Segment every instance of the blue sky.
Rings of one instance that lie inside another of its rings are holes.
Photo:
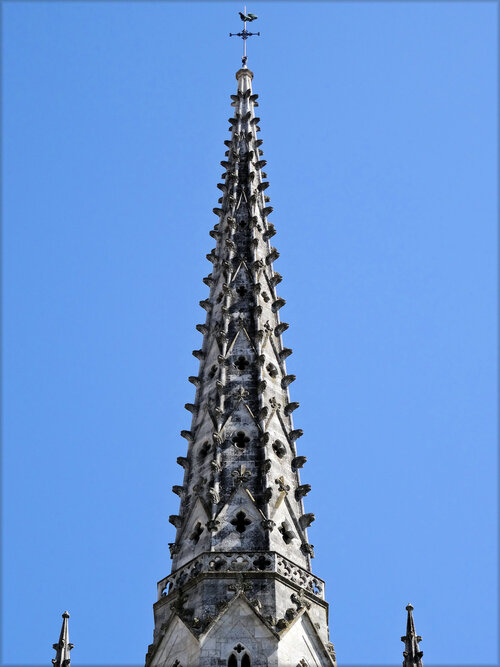
[[[312,485],[306,508],[318,517],[309,534],[317,552],[313,570],[327,581],[331,634],[341,664],[400,664],[407,602],[412,601],[426,664],[480,664],[497,662],[497,203],[497,5],[486,2],[255,3],[247,8],[258,14],[261,36],[248,42],[272,199],[286,322],[285,344],[295,350],[287,366],[297,377],[291,395],[302,404],[294,421],[305,433],[300,449],[309,458],[304,480]],[[64,609],[69,609],[74,664],[140,664],[152,638],[155,583],[171,571],[167,545],[174,535],[167,518],[179,505],[170,488],[182,479],[174,460],[186,450],[178,431],[190,425],[183,405],[194,397],[187,379],[198,367],[190,351],[200,346],[201,299],[215,203],[241,46],[226,33],[240,29],[237,3],[8,2],[3,4],[4,334],[3,661],[10,664],[49,664]]]

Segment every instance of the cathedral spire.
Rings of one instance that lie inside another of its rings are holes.
[[[69,667],[70,663],[70,652],[74,645],[69,642],[69,635],[68,620],[70,616],[66,610],[62,615],[63,620],[58,644],[53,644],[53,648],[56,652],[56,657],[52,661],[53,667]]]
[[[413,607],[410,603],[406,607],[407,613],[407,620],[406,635],[401,637],[401,641],[405,643],[405,649],[403,653],[404,657],[403,663],[403,667],[423,667],[422,659],[423,653],[419,648],[419,643],[423,637],[416,635],[413,616]]]
[[[299,405],[289,399],[289,387],[296,377],[287,371],[285,359],[293,352],[283,344],[282,335],[289,325],[280,320],[280,311],[286,302],[276,290],[282,278],[272,267],[280,253],[269,243],[276,231],[268,217],[273,210],[269,203],[267,174],[263,170],[266,164],[258,137],[260,119],[255,114],[258,96],[252,93],[253,72],[244,67],[235,74],[238,82],[236,95],[232,95],[233,117],[229,118],[231,135],[222,165],[225,170],[218,185],[222,195],[214,212],[219,219],[210,233],[217,243],[207,256],[213,271],[203,280],[210,288],[209,296],[199,304],[207,313],[205,322],[196,327],[203,333],[202,347],[192,353],[200,361],[199,374],[189,379],[197,388],[194,404],[185,406],[192,414],[191,428],[180,433],[188,442],[188,456],[178,461],[185,469],[183,488],[173,488],[181,498],[179,514],[169,518],[177,530],[176,541],[172,546],[174,567],[178,567],[199,552],[217,549],[256,550],[269,549],[284,550],[302,567],[309,569],[314,548],[308,543],[307,528],[314,520],[314,514],[304,512],[303,501],[311,486],[300,482],[299,471],[306,459],[297,455],[296,445],[303,431],[294,427],[291,413]],[[234,524],[239,535],[236,543],[230,526]],[[230,522],[237,507],[236,524]]]
[[[207,255],[212,270],[203,280],[210,292],[200,303],[207,317],[196,327],[203,337],[201,346],[192,353],[199,362],[198,374],[188,379],[196,388],[194,401],[185,406],[192,416],[190,428],[180,432],[187,442],[187,453],[176,460],[184,470],[183,483],[172,488],[181,501],[178,513],[169,517],[177,532],[170,548],[173,572],[158,583],[154,639],[145,661],[152,667],[206,667],[214,665],[226,667],[294,667],[299,664],[336,665],[333,645],[329,643],[324,583],[310,571],[314,552],[306,531],[316,517],[304,510],[304,498],[312,488],[299,477],[307,458],[296,451],[302,430],[293,425],[292,412],[300,405],[289,397],[289,388],[296,377],[287,370],[286,361],[292,352],[281,339],[288,326],[279,315],[286,302],[277,289],[283,278],[273,267],[280,254],[271,243],[276,231],[269,217],[272,213],[260,133],[260,118],[255,115],[259,96],[252,91],[253,73],[245,66],[236,72],[237,90],[231,97],[232,113],[221,178],[219,203],[213,210],[218,220],[209,234],[217,243]]]

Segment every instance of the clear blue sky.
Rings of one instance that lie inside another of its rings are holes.
[[[295,421],[305,432],[300,451],[309,458],[303,481],[313,484],[306,507],[318,517],[309,535],[316,548],[315,572],[327,581],[332,638],[341,664],[400,664],[407,602],[412,601],[427,665],[497,663],[497,378],[496,340],[497,4],[475,2],[255,3],[247,8],[258,14],[261,36],[249,42],[273,203],[285,320],[291,323],[284,342],[296,352],[287,365],[298,376],[291,395],[302,404]],[[204,318],[197,302],[208,294],[204,284],[215,203],[241,46],[226,34],[239,29],[238,3],[8,2],[3,4],[4,308],[4,662],[50,664],[64,609],[69,609],[74,664],[141,664],[152,637],[155,584],[171,570],[167,544],[174,536],[167,519],[179,506],[170,489],[183,475],[174,460],[186,450],[178,431],[190,425],[183,405],[194,397],[187,377],[198,370],[190,351],[201,344],[195,324]]]

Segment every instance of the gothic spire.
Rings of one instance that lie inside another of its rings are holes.
[[[217,549],[270,549],[287,552],[298,564],[309,569],[313,550],[307,536],[307,528],[314,520],[314,514],[304,512],[303,499],[311,489],[300,481],[299,470],[307,459],[297,455],[296,444],[303,431],[294,427],[291,414],[299,404],[290,400],[288,387],[296,378],[287,371],[285,359],[293,352],[283,344],[282,335],[289,325],[280,320],[280,311],[286,302],[276,290],[282,278],[272,267],[280,253],[269,243],[276,230],[268,218],[273,210],[269,203],[267,174],[263,170],[266,164],[258,137],[260,119],[255,114],[258,96],[252,92],[253,72],[243,67],[236,74],[238,85],[236,94],[231,96],[234,115],[229,119],[231,139],[225,142],[227,147],[219,189],[222,195],[214,212],[219,219],[210,233],[217,243],[207,256],[213,270],[203,281],[211,288],[208,297],[199,303],[206,312],[206,321],[196,327],[203,335],[202,347],[192,353],[200,362],[199,375],[188,378],[197,387],[195,401],[186,405],[192,416],[191,428],[180,433],[188,442],[188,454],[178,460],[185,470],[183,486],[172,489],[181,497],[180,513],[169,518],[177,530],[173,552],[174,566],[178,566],[198,552]],[[237,543],[233,531],[238,531]]]
[[[401,637],[401,641],[405,643],[405,649],[403,653],[404,657],[403,663],[403,667],[423,667],[422,659],[423,653],[419,648],[419,643],[423,637],[416,635],[413,616],[413,607],[410,603],[406,607],[407,612],[407,620],[406,635]]]
[[[230,139],[226,140],[218,204],[213,210],[218,219],[209,235],[217,242],[207,256],[212,270],[203,280],[210,292],[199,304],[207,316],[196,327],[203,337],[201,346],[192,353],[199,362],[199,372],[188,379],[196,388],[194,401],[184,405],[191,415],[191,427],[180,432],[187,442],[187,453],[176,460],[184,470],[183,483],[172,488],[180,500],[179,512],[169,519],[176,529],[175,541],[170,544],[173,572],[158,583],[158,601],[154,604],[155,622],[154,638],[146,659],[147,667],[196,666],[264,666],[289,667],[307,659],[322,667],[335,667],[335,653],[328,636],[327,605],[324,599],[324,583],[310,571],[313,548],[306,533],[315,516],[304,511],[303,500],[312,487],[300,480],[300,471],[307,459],[295,449],[303,430],[294,426],[291,413],[300,405],[290,399],[289,388],[296,378],[285,367],[292,350],[284,346],[282,335],[290,326],[279,317],[286,300],[276,291],[283,278],[273,269],[280,252],[270,243],[277,230],[268,218],[272,212],[256,107],[258,95],[252,92],[253,73],[245,66],[236,72],[237,90],[231,97]]]
[[[53,667],[69,667],[70,663],[70,652],[74,645],[69,642],[69,635],[68,620],[70,616],[66,610],[62,615],[63,620],[58,644],[53,644],[53,648],[56,652],[56,657],[52,661]]]

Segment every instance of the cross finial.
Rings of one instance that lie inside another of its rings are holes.
[[[258,18],[257,15],[250,13],[247,14],[246,5],[243,12],[239,12],[239,16],[243,22],[243,30],[238,33],[229,33],[229,36],[237,36],[242,38],[243,42],[243,54],[242,61],[243,67],[246,67],[247,60],[246,47],[246,40],[251,36],[260,36],[260,32],[255,33],[247,31],[246,25],[247,21],[252,22]]]

